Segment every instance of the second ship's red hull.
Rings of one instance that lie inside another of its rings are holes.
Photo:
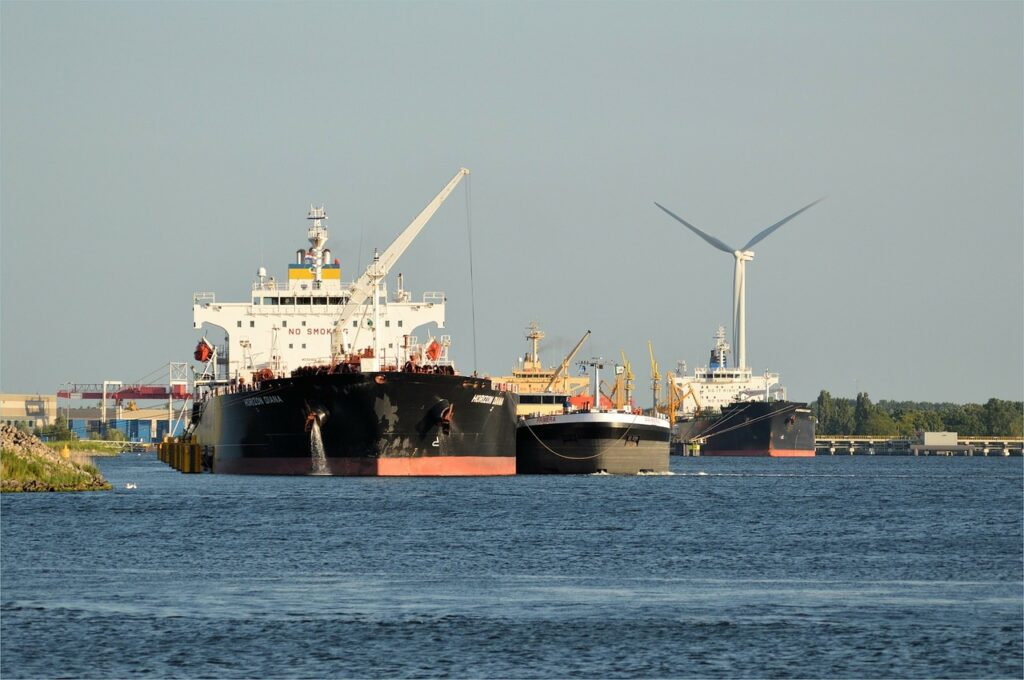
[[[812,457],[816,455],[814,449],[806,450],[760,450],[746,449],[744,450],[707,450],[701,454],[710,457],[718,456],[749,457]]]

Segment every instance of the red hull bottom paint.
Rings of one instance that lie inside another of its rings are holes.
[[[711,457],[720,457],[724,456],[739,457],[814,457],[816,452],[812,449],[808,450],[785,450],[773,449],[771,450],[719,450],[701,453],[702,456]]]
[[[516,474],[516,457],[476,456],[436,456],[432,457],[371,459],[353,458],[327,458],[328,474],[334,476],[500,476]],[[248,458],[242,459],[215,460],[214,473],[227,474],[306,475],[313,475],[311,459],[291,458]]]

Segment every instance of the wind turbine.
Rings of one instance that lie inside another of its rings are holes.
[[[741,248],[735,249],[716,238],[700,230],[655,201],[656,206],[691,230],[715,248],[733,255],[735,259],[733,297],[733,345],[736,349],[738,369],[746,369],[745,344],[745,265],[754,258],[754,252],[749,249],[786,223],[823,200],[818,199],[758,233]]]

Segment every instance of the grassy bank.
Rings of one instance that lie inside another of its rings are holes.
[[[0,434],[0,492],[52,491],[76,491],[109,490],[111,486],[91,463],[71,459],[51,450],[34,437],[16,431],[5,424]]]
[[[0,492],[109,490],[111,485],[104,480],[96,467],[90,464],[80,464],[67,461],[63,464],[38,456],[23,456],[10,449],[3,449],[0,453]]]
[[[142,448],[144,445],[126,442],[83,440],[67,440],[65,441],[57,441],[43,442],[46,446],[58,453],[64,452],[65,446],[69,451],[101,456],[113,456],[134,448]]]

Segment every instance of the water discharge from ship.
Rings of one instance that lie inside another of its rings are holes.
[[[329,475],[329,472],[318,419],[314,418],[310,430],[310,449],[312,461],[312,475]]]

